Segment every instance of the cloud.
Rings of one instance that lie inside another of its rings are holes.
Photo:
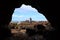
[[[21,4],[23,5],[19,8],[16,8],[15,12],[16,11],[20,12],[23,11],[38,11],[36,9],[29,5]]]
[[[11,15],[14,17],[20,18],[25,17],[23,15],[17,16],[19,15]]]

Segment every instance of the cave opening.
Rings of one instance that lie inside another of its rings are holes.
[[[26,27],[27,24],[31,25],[29,23],[33,22],[31,23],[34,24],[40,24],[47,27],[45,28],[48,30],[52,29],[52,27],[50,23],[43,14],[38,12],[38,10],[29,5],[22,4],[21,7],[17,8],[16,7],[12,16],[12,19],[10,23],[10,26],[12,26],[12,28],[19,28],[19,23],[21,26],[23,22],[23,26],[24,24]]]
[[[12,20],[10,21],[18,21],[18,22],[22,21],[29,20],[29,18],[32,18],[32,20],[37,21],[48,21],[45,16],[41,13],[38,12],[38,10],[29,5],[21,4],[23,5],[19,8],[15,8],[14,12],[12,16]]]
[[[20,30],[24,34],[26,32],[26,29],[33,29],[32,31],[34,30],[34,27],[35,25],[43,25],[45,28],[44,30],[48,30],[48,31],[51,31],[53,29],[50,23],[43,14],[38,12],[38,10],[29,5],[22,4],[22,6],[18,8],[15,8],[13,15],[12,15],[12,19],[9,25],[11,29],[11,33],[17,33],[19,35],[18,33],[20,33]],[[16,32],[16,30],[18,31]],[[17,32],[19,32],[17,33]],[[16,36],[17,36],[17,35]]]

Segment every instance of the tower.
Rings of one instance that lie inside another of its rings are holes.
[[[32,18],[30,18],[30,23],[32,23]]]

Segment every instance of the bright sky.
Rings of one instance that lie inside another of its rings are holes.
[[[47,19],[34,8],[32,8],[32,7],[28,5],[22,4],[23,5],[19,8],[16,8],[12,16],[12,21],[22,21],[29,20],[30,16],[32,19],[32,20],[37,21],[47,21]]]

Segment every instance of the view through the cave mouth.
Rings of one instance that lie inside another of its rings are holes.
[[[23,21],[30,20],[31,17],[32,21],[47,21],[47,20],[43,14],[39,13],[36,9],[29,5],[21,4],[23,5],[19,8],[16,8],[14,11],[13,15],[12,16],[12,22],[19,22]]]
[[[41,13],[38,12],[38,10],[36,10],[36,9],[29,5],[22,4],[22,6],[20,8],[17,8],[14,11],[13,15],[12,15],[12,20],[9,25],[11,27],[11,33],[17,33],[18,34],[18,37],[20,35],[20,40],[22,38],[22,35],[23,37],[26,37],[22,39],[26,39],[27,40],[28,39],[29,40],[29,38],[27,38],[27,35],[29,35],[29,33],[28,32],[30,32],[31,35],[33,34],[33,35],[36,35],[36,34],[34,34],[36,30],[38,31],[39,29],[38,28],[40,28],[41,25],[42,25],[42,29],[43,29],[43,27],[45,27],[45,29],[44,30],[50,30],[51,28],[50,28],[51,26],[47,19],[45,18],[45,16]],[[40,38],[42,39],[42,36],[40,35]],[[34,36],[34,37],[37,37],[37,36]],[[36,40],[39,38],[36,38]],[[16,34],[14,35],[17,36]],[[33,33],[31,34],[31,32]],[[24,36],[23,34],[25,34]],[[32,38],[31,40],[33,40]],[[21,33],[19,34],[19,33]],[[28,34],[26,35],[26,34]],[[40,25],[40,26],[39,26]],[[39,26],[39,27],[38,26]],[[37,28],[38,27],[38,28]],[[37,29],[38,29],[38,30]],[[27,31],[28,30],[28,31]],[[31,31],[32,30],[32,31]],[[34,30],[35,30],[35,31]],[[30,31],[31,31],[31,32]],[[39,33],[38,33],[39,34]],[[21,35],[20,35],[21,34]],[[27,39],[26,38],[27,38]]]

